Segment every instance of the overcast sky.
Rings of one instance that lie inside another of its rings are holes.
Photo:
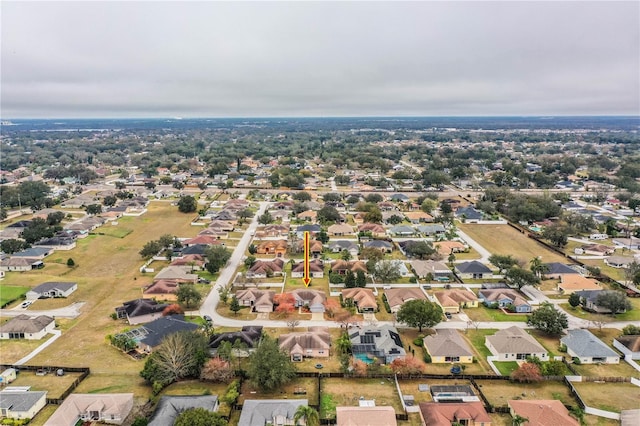
[[[277,2],[14,2],[1,1],[1,113],[3,118],[110,117],[170,117],[436,115],[640,115],[640,2],[365,2],[343,3]]]

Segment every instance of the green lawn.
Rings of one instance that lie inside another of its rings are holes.
[[[485,358],[492,355],[488,348],[485,345],[485,337],[495,334],[498,329],[482,329],[474,330],[470,329],[467,333],[467,337],[474,347],[478,353],[479,353]]]
[[[30,290],[30,287],[20,286],[14,286],[0,285],[0,306],[4,306],[6,304],[22,298],[26,292]]]
[[[512,372],[516,370],[519,366],[517,362],[513,361],[508,361],[504,362],[494,362],[494,364],[502,376],[510,376]]]
[[[464,311],[468,316],[471,320],[484,322],[501,321],[511,322],[512,321],[518,321],[525,322],[527,319],[527,315],[519,314],[508,314],[499,309],[490,309],[484,306],[485,305],[481,305],[477,308],[468,308]]]

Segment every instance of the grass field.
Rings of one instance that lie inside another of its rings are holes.
[[[244,381],[242,387],[239,399],[239,403],[243,403],[247,399],[307,399],[311,405],[319,405],[319,398],[317,378],[313,377],[311,378],[298,378],[279,389],[269,392],[260,391],[253,387],[248,381]],[[306,392],[304,394],[300,392]]]
[[[16,380],[12,382],[12,386],[30,386],[33,391],[48,391],[47,398],[58,398],[63,394],[65,390],[69,388],[75,380],[81,376],[81,373],[66,373],[62,376],[58,376],[53,373],[50,373],[44,376],[37,376],[34,371],[26,371],[26,370],[19,373]]]
[[[510,376],[512,372],[516,370],[519,366],[517,362],[513,361],[508,361],[504,362],[494,362],[494,364],[502,376]]]
[[[398,413],[402,412],[402,405],[393,380],[387,379],[358,379],[354,378],[346,379],[331,378],[322,380],[323,405],[326,400],[330,398],[333,403],[337,406],[358,406],[358,402],[361,397],[368,400],[375,400],[376,405],[383,406],[392,406]],[[326,410],[323,414],[327,418],[335,418],[335,411]]]
[[[566,258],[551,251],[539,244],[534,240],[529,238],[507,225],[484,225],[460,224],[459,228],[482,246],[493,254],[510,255],[524,262],[527,266],[529,261],[537,256],[541,256],[543,262],[558,262],[567,263]]]
[[[26,292],[30,290],[30,287],[20,286],[16,286],[0,285],[0,306],[4,306],[6,304],[22,298]]]
[[[485,396],[493,406],[506,406],[508,400],[515,399],[557,399],[561,401],[566,405],[577,406],[577,402],[571,394],[567,386],[562,381],[545,381],[534,383],[514,383],[504,380],[478,380],[477,383]]]
[[[16,362],[33,351],[39,346],[54,336],[48,333],[45,337],[39,340],[15,339],[7,340],[3,340],[1,344],[0,355],[3,364],[12,364]]]
[[[79,289],[67,299],[38,300],[37,309],[43,309],[64,306],[77,301],[86,302],[82,310],[82,315],[75,320],[65,321],[65,332],[54,345],[47,348],[30,362],[34,364],[54,365],[87,366],[91,368],[92,373],[80,386],[87,392],[86,386],[97,389],[108,387],[134,392],[137,396],[148,397],[151,389],[143,384],[138,375],[144,362],[134,360],[107,344],[106,336],[131,327],[120,321],[115,321],[109,318],[115,307],[125,301],[140,297],[142,287],[151,282],[151,277],[145,277],[137,270],[143,262],[138,253],[144,244],[168,232],[180,237],[193,237],[199,229],[189,225],[191,216],[179,213],[171,203],[159,201],[150,203],[147,213],[139,217],[122,217],[117,226],[108,225],[97,230],[105,228],[112,232],[118,228],[135,230],[120,238],[104,235],[93,235],[78,241],[76,248],[64,254],[64,258],[73,257],[78,267],[71,270],[64,265],[48,265],[43,270],[17,274],[8,273],[5,279],[7,285],[33,286],[45,281],[76,281]],[[109,381],[108,385],[103,385],[102,381]]]
[[[576,390],[587,406],[609,411],[617,412],[628,409],[638,409],[640,398],[640,388],[630,383],[605,383],[583,382],[573,383]]]
[[[484,322],[503,321],[509,322],[514,321],[520,321],[525,322],[527,319],[527,315],[519,314],[508,314],[499,309],[490,309],[481,304],[478,308],[468,308],[463,311],[471,320]]]

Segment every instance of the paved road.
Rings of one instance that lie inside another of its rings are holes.
[[[75,318],[79,316],[81,307],[86,303],[84,302],[77,302],[62,308],[46,310],[23,309],[18,306],[12,309],[4,309],[0,310],[0,316],[14,317],[22,314],[26,314],[32,316],[47,315],[56,318]]]
[[[492,254],[481,245],[474,240],[467,234],[458,228],[457,227],[456,233],[462,238],[473,248],[482,256],[478,261],[482,263],[488,263],[489,261],[488,259]]]

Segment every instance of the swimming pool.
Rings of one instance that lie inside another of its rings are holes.
[[[368,354],[364,353],[356,353],[358,354],[354,354],[354,357],[359,360],[367,364],[371,364],[374,362],[375,358],[370,358]]]

